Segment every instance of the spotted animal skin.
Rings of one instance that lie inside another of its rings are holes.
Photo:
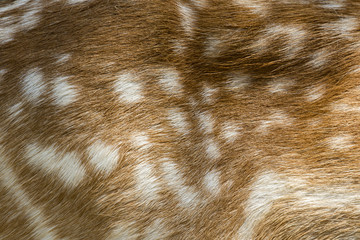
[[[360,0],[75,0],[1,0],[0,8],[0,240],[133,240],[188,239],[241,240],[360,240]]]

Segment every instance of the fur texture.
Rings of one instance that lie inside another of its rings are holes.
[[[356,0],[168,0],[106,0],[9,0],[0,3],[0,239],[34,240],[39,239],[105,239],[109,240],[152,239],[292,239],[360,239],[360,24],[360,3]]]

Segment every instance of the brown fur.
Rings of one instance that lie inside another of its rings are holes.
[[[360,156],[359,99],[360,5],[356,0],[332,1],[260,0],[154,1],[93,0],[72,4],[64,0],[53,1],[37,0],[6,11],[2,10],[20,1],[5,1],[0,4],[0,239],[173,239],[360,239]],[[117,164],[104,170],[92,163],[90,149],[100,152],[103,148]],[[84,175],[75,183],[76,176],[61,174],[72,169],[64,160],[68,153],[73,157]],[[72,88],[59,100],[55,90],[61,76]],[[125,74],[141,88],[128,92]],[[30,76],[29,84],[36,87],[27,90],[25,80]],[[185,125],[175,125],[178,119],[187,121]],[[38,74],[43,76],[38,84],[34,79]],[[35,17],[27,15],[36,9]],[[41,160],[41,152],[48,156]],[[7,28],[15,32],[10,36]],[[179,88],[173,81],[177,77]],[[53,154],[45,149],[55,149]],[[21,16],[27,24],[21,24]]]

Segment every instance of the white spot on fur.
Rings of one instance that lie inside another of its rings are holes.
[[[45,147],[35,143],[26,146],[25,151],[25,155],[30,165],[37,168],[42,170],[46,174],[55,175],[59,177],[67,187],[73,188],[77,186],[85,177],[85,171],[84,167],[80,164],[81,162],[74,152],[69,152],[65,153],[61,152],[58,152],[54,146]]]
[[[0,13],[2,13],[16,9],[26,5],[27,4],[32,0],[16,0],[14,1],[10,4],[8,4],[2,7],[0,7]]]
[[[220,150],[217,144],[214,140],[215,139],[210,138],[208,140],[207,138],[204,142],[205,151],[207,155],[210,159],[215,160],[219,158],[220,158],[221,154],[220,155]]]
[[[186,45],[184,40],[182,39],[172,40],[173,46],[173,50],[177,55],[181,55],[184,54],[184,53],[186,49]]]
[[[207,7],[208,3],[207,0],[191,0],[191,1],[196,7],[201,9]]]
[[[4,151],[1,147],[0,152],[0,182],[2,186],[6,188],[9,193],[13,196],[14,203],[16,203],[20,209],[18,210],[25,214],[28,219],[27,223],[33,228],[32,232],[30,236],[36,239],[42,239],[53,240],[57,239],[57,238],[54,232],[54,228],[50,226],[49,222],[46,218],[41,208],[35,204],[28,195],[26,191],[22,188],[21,183],[9,164],[8,164],[4,154]]]
[[[117,80],[114,85],[115,85],[115,92],[119,94],[120,100],[124,101],[128,103],[136,103],[140,101],[143,98],[142,93],[142,87],[140,83],[136,82],[137,78],[135,75],[129,72],[126,72],[119,75]]]
[[[266,2],[264,3],[263,1],[259,0],[234,0],[234,3],[241,6],[249,9],[252,13],[260,15],[265,15],[267,12]]]
[[[344,0],[330,0],[326,1],[323,1],[323,4],[322,2],[321,7],[328,9],[336,10],[340,9],[344,7],[343,2],[344,4]]]
[[[168,112],[168,118],[172,126],[181,134],[185,134],[189,133],[189,129],[190,129],[188,122],[186,121],[186,117],[184,112],[183,112],[178,108],[173,108],[175,109],[170,109]]]
[[[356,113],[360,113],[360,107],[354,106],[348,105],[350,104],[342,103],[336,103],[332,105],[332,107],[333,111],[340,112]]]
[[[59,105],[59,106],[63,107],[72,103],[76,100],[77,95],[77,91],[76,90],[73,86],[69,84],[67,80],[70,77],[66,77],[62,76],[54,79],[54,86],[52,90],[52,92],[54,99],[55,104]]]
[[[203,88],[202,95],[205,103],[210,104],[212,104],[214,101],[214,96],[217,91],[217,89],[212,88],[206,84],[205,83]]]
[[[166,238],[167,236],[168,231],[164,230],[166,229],[162,219],[157,219],[153,221],[150,226],[149,226],[145,229],[144,234],[145,235],[144,240],[157,240]]]
[[[325,93],[325,86],[321,85],[319,85],[307,89],[307,91],[305,95],[306,100],[310,102],[312,102],[320,99]]]
[[[325,66],[325,65],[328,61],[329,54],[326,50],[322,49],[317,51],[312,55],[312,60],[309,62],[311,66],[313,66],[315,68],[321,68]]]
[[[359,194],[356,194],[353,190],[345,188],[339,188],[329,187],[326,189],[317,188],[313,189],[309,189],[309,191],[301,191],[295,192],[295,196],[299,199],[299,205],[305,205],[310,206],[314,208],[331,208],[342,209],[340,208],[348,209],[349,205],[360,209],[360,204],[359,206],[360,199]]]
[[[4,69],[0,69],[0,82],[3,80],[4,76],[7,72],[8,71]]]
[[[41,2],[39,7],[38,5],[33,4],[32,8],[30,8],[30,10],[25,12],[21,17],[21,19],[19,23],[19,27],[24,30],[30,30],[34,28],[40,21],[39,13],[42,9],[40,6],[41,6]]]
[[[194,27],[195,17],[195,13],[193,9],[188,5],[184,3],[178,3],[178,6],[179,12],[182,18],[181,23],[182,27],[187,35],[190,36],[192,36]]]
[[[241,128],[229,122],[223,124],[222,131],[223,138],[229,143],[235,141],[239,134],[239,131]]]
[[[263,133],[266,134],[269,128],[274,127],[281,127],[288,126],[292,124],[292,119],[289,117],[284,113],[281,111],[277,111],[270,115],[267,120],[264,120],[260,122],[260,125],[257,130],[258,131]]]
[[[321,212],[326,211],[330,213],[341,208],[346,209],[355,209],[353,207],[360,209],[359,204],[360,198],[355,189],[348,189],[341,186],[328,185],[325,187],[319,187],[310,182],[308,183],[304,180],[298,177],[291,176],[279,175],[273,172],[265,172],[260,175],[255,182],[251,185],[249,198],[246,202],[244,212],[245,216],[245,220],[238,233],[239,239],[252,239],[253,237],[254,229],[267,215],[276,201],[280,201],[293,209],[312,208],[315,212],[317,208],[322,208]],[[289,198],[291,199],[290,204],[289,203]],[[283,199],[286,201],[281,201]]]
[[[272,93],[283,93],[287,91],[289,87],[293,86],[294,84],[294,82],[292,80],[288,79],[278,79],[269,83],[269,92]]]
[[[139,234],[138,234],[136,229],[131,226],[131,225],[135,225],[121,222],[118,223],[116,223],[116,225],[109,236],[105,239],[108,240],[135,240],[139,238]]]
[[[63,64],[67,62],[71,57],[71,55],[69,54],[60,54],[62,55],[58,55],[56,58],[56,60],[57,58],[56,63],[61,64]]]
[[[149,140],[149,137],[144,133],[135,133],[131,138],[133,145],[139,148],[140,150],[145,151],[149,149],[152,145]]]
[[[208,112],[201,112],[197,114],[199,121],[199,123],[200,129],[204,131],[204,133],[209,134],[211,134],[213,132],[214,122],[210,113]]]
[[[117,149],[112,146],[108,145],[101,141],[96,141],[95,143],[91,144],[91,146],[87,149],[89,157],[89,162],[94,166],[96,170],[102,172],[106,174],[110,174],[116,167],[119,159],[119,154]]]
[[[90,2],[90,0],[68,0],[67,3],[70,4],[78,4],[86,2]]]
[[[287,37],[285,52],[286,50],[287,57],[293,58],[303,47],[303,43],[306,35],[306,31],[302,29],[298,26],[282,25],[275,25],[273,24],[265,30],[258,40],[253,43],[251,47],[258,53],[262,53],[268,50],[269,46],[271,45],[272,41],[282,37]]]
[[[352,144],[353,138],[352,136],[348,134],[343,134],[345,135],[340,135],[332,137],[331,136],[328,140],[329,147],[335,150],[339,150],[339,151],[351,148],[355,145]]]
[[[155,201],[159,199],[159,195],[158,193],[160,189],[160,185],[158,181],[159,180],[157,176],[155,176],[154,172],[153,165],[143,160],[135,165],[134,170],[134,174],[136,181],[136,186],[137,190],[142,197],[142,201],[146,203],[150,203],[151,201]]]
[[[221,187],[220,184],[220,174],[218,171],[214,170],[212,170],[205,175],[203,181],[204,186],[207,191],[215,196],[219,194],[220,192]]]
[[[200,202],[199,195],[195,190],[193,187],[185,185],[184,177],[183,177],[182,173],[178,170],[178,166],[173,162],[168,160],[169,159],[165,159],[162,163],[162,168],[164,175],[164,177],[165,181],[170,188],[174,190],[179,201],[180,206],[184,208],[193,208],[197,207]]]
[[[181,85],[179,80],[180,80],[179,72],[177,70],[165,69],[167,70],[163,70],[160,76],[160,78],[159,80],[161,84],[168,93],[173,94],[178,94],[182,92],[182,85]]]
[[[45,84],[43,78],[43,74],[39,68],[35,68],[28,70],[28,71],[25,75],[22,80],[22,84],[24,93],[28,100],[34,103],[38,102],[40,97],[45,91]]]
[[[213,37],[209,37],[205,42],[205,48],[204,55],[208,57],[212,57],[214,58],[219,56],[221,52],[221,40],[212,36]]]
[[[23,104],[24,103],[20,102],[18,103],[17,103],[11,106],[8,110],[9,116],[12,121],[16,121],[16,123],[19,119],[20,114],[23,112]]]
[[[271,209],[273,202],[281,198],[285,189],[285,182],[278,177],[279,176],[272,172],[266,172],[262,173],[252,185],[250,189],[250,194],[248,199],[246,202],[244,212],[245,216],[245,220],[238,232],[239,239],[246,239],[251,240],[253,236],[254,229],[257,225],[265,216]]]
[[[234,72],[228,75],[228,79],[226,85],[227,89],[231,90],[232,91],[238,91],[243,89],[249,85],[251,79],[249,75],[239,72]]]
[[[18,30],[14,27],[4,26],[0,26],[0,44],[5,44],[13,40],[14,36],[17,31]]]
[[[358,20],[357,18],[353,17],[346,17],[339,20],[329,23],[323,25],[323,28],[328,31],[331,31],[335,33],[341,35],[339,36],[344,37],[350,40],[358,28],[359,27]]]

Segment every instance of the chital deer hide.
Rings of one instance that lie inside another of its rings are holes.
[[[0,5],[0,240],[157,240],[162,239],[275,240],[360,240],[360,1],[356,0],[50,0],[1,0]]]

